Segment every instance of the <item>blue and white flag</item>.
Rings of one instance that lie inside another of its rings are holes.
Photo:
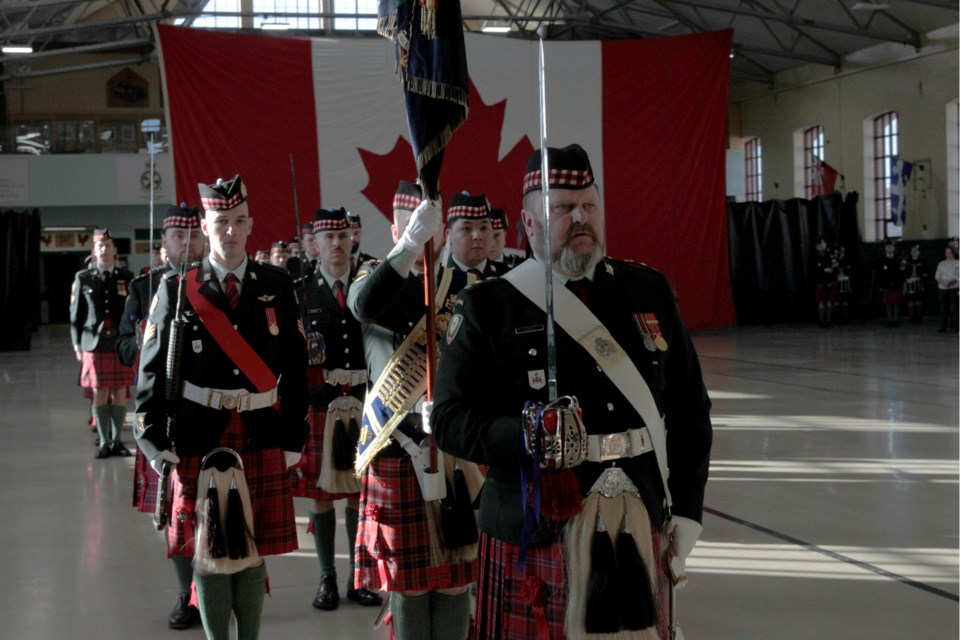
[[[891,157],[891,219],[894,225],[903,227],[906,219],[906,188],[912,176],[913,163],[903,161],[897,157]]]

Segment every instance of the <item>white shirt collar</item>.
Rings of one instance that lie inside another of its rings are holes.
[[[209,259],[212,269],[218,279],[222,284],[227,273],[232,273],[238,278],[238,283],[243,283],[248,264],[248,257],[244,256],[243,260],[236,268],[231,270],[219,263],[210,255]]]
[[[487,260],[485,257],[481,263],[474,267],[468,267],[455,258],[452,254],[450,257],[454,264],[460,269],[465,272],[469,272],[472,268],[473,269],[479,270],[482,274],[485,270],[487,265]]]
[[[349,269],[339,278],[333,276],[328,273],[321,267],[318,270],[329,288],[333,290],[334,282],[338,281],[342,283],[345,293],[348,288],[350,271]]]
[[[561,272],[554,268],[552,272],[554,278],[558,280],[564,285],[570,280],[575,280],[586,279],[592,282],[594,279],[597,264],[594,267],[584,274],[575,278]],[[542,260],[534,254],[533,259],[545,266]]]

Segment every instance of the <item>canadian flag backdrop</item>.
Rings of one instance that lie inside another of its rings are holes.
[[[160,25],[159,32],[178,200],[198,203],[197,184],[241,174],[248,188],[254,231],[247,249],[252,251],[297,234],[290,161],[293,157],[299,217],[305,223],[317,208],[343,207],[361,215],[364,231],[362,250],[381,257],[390,249],[391,200],[399,179],[415,180],[415,167],[392,44],[380,39],[305,39],[229,34]],[[674,286],[685,321],[693,329],[734,324],[728,269],[725,191],[726,114],[731,31],[672,38],[607,42],[545,42],[548,145],[581,144],[589,153],[606,211],[607,255],[646,263],[664,272]],[[466,33],[471,96],[469,117],[447,148],[440,185],[443,192],[485,193],[493,205],[505,208],[511,225],[507,246],[518,247],[522,180],[527,158],[539,142],[537,43]]]

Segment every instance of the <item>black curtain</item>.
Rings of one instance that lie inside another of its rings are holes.
[[[858,196],[854,191],[844,199],[837,193],[827,196],[817,196],[814,200],[795,199],[784,201],[728,203],[729,247],[731,284],[738,324],[805,321],[815,316],[813,269],[816,240],[822,235],[831,247],[839,245],[845,247],[847,263],[853,267],[846,273],[854,278],[859,259],[859,235],[856,207]]]
[[[38,209],[27,211],[8,210],[0,212],[0,268],[4,269],[0,282],[0,329],[0,351],[29,350],[31,343],[31,334],[39,324],[40,296],[40,247],[41,215]]]

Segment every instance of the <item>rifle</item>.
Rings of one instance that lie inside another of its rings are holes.
[[[183,261],[180,268],[175,315],[171,326],[166,361],[166,376],[164,390],[166,413],[166,432],[173,451],[177,426],[176,407],[181,391],[181,360],[184,322],[182,313],[185,295],[186,261]],[[169,483],[172,466],[168,461],[164,461],[161,467],[159,484],[153,520],[157,530],[163,530],[169,522],[171,503],[169,492]]]

